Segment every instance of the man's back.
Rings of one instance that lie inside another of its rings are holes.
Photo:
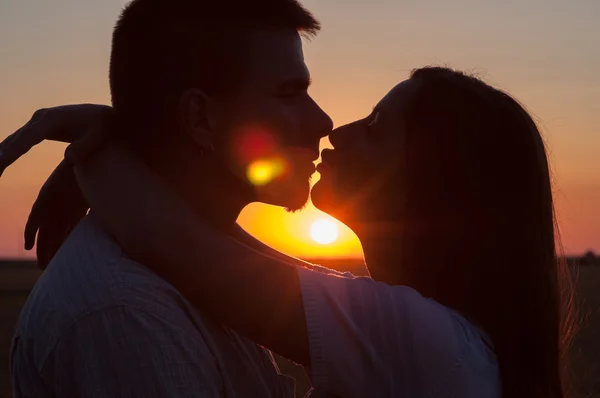
[[[11,352],[12,379],[15,397],[122,397],[293,397],[293,381],[277,373],[268,353],[241,336],[200,316],[195,310],[172,286],[145,267],[125,257],[120,248],[96,224],[92,216],[88,216],[76,228],[39,280],[24,307],[16,329]]]

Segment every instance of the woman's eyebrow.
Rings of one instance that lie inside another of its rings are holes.
[[[384,100],[382,100],[373,107],[372,112],[373,113],[380,112],[382,108],[385,104],[386,101]]]

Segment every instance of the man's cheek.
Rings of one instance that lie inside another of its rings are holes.
[[[303,134],[303,129],[302,125],[303,123],[302,114],[298,108],[292,105],[282,105],[278,107],[276,115],[274,113],[275,119],[274,124],[276,125],[276,129],[283,145],[293,147],[302,147],[306,146],[308,134]]]

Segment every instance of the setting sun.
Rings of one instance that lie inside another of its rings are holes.
[[[324,219],[320,219],[314,222],[313,222],[310,228],[310,235],[313,240],[317,243],[325,245],[335,242],[339,236],[339,232],[336,224],[332,221]]]

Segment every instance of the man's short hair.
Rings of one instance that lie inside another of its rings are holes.
[[[114,29],[110,65],[110,86],[113,106],[119,116],[141,127],[161,127],[156,124],[169,123],[181,94],[187,89],[194,87],[204,90],[208,95],[226,92],[235,84],[239,69],[235,57],[239,55],[244,34],[261,29],[276,28],[294,29],[304,35],[311,36],[317,33],[320,28],[319,22],[296,0],[133,0],[125,7]]]

